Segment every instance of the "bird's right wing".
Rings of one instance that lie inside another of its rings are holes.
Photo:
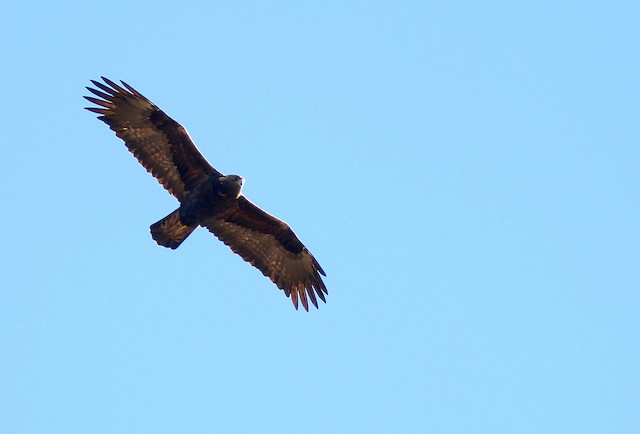
[[[98,118],[106,123],[126,145],[142,165],[172,194],[181,201],[185,197],[185,193],[192,189],[209,176],[222,176],[205,159],[192,141],[184,127],[169,117],[153,103],[126,83],[122,82],[123,87],[102,76],[106,85],[97,81],[91,81],[100,90],[88,87],[88,90],[99,98],[84,96],[87,100],[99,106],[85,109],[100,114]]]

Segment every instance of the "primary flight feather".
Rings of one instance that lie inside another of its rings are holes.
[[[326,287],[321,277],[326,275],[320,265],[287,224],[262,210],[242,195],[243,178],[236,175],[224,175],[212,167],[198,150],[184,127],[168,116],[154,104],[125,82],[120,85],[102,76],[104,83],[90,80],[96,88],[86,87],[96,97],[84,96],[87,100],[97,105],[85,109],[101,115],[97,118],[106,123],[125,144],[138,160],[180,203],[179,208],[150,227],[152,237],[159,245],[175,249],[199,226],[205,227],[246,261],[256,267],[290,298],[297,310],[299,300],[308,311],[308,298],[317,309],[317,297],[325,302]]]

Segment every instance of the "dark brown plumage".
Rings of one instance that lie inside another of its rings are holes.
[[[308,311],[307,296],[317,309],[318,305],[316,296],[323,301],[328,293],[320,275],[326,275],[319,264],[286,223],[272,216],[253,204],[241,194],[243,179],[236,175],[224,176],[210,165],[196,147],[184,127],[169,117],[154,104],[126,83],[121,85],[102,77],[106,84],[91,80],[97,89],[86,87],[96,97],[84,96],[99,107],[86,107],[111,128],[138,160],[180,203],[179,208],[150,227],[152,236],[159,245],[175,249],[199,226],[205,227],[242,258],[256,267],[291,298],[296,310],[299,300]]]

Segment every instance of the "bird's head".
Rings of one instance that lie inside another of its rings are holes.
[[[226,175],[219,178],[220,183],[225,191],[226,190],[228,196],[232,196],[236,198],[240,197],[242,187],[244,183],[244,179],[240,176],[236,175]]]

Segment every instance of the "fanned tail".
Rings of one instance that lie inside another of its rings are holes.
[[[150,230],[152,237],[159,245],[173,249],[175,249],[195,230],[197,226],[191,226],[185,225],[180,218],[179,208],[166,217],[155,223],[150,226]]]

